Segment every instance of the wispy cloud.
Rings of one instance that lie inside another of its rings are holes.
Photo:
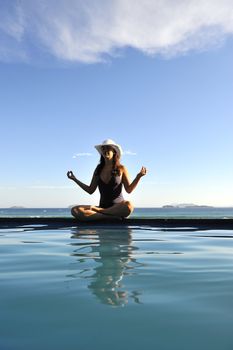
[[[135,156],[138,154],[134,152],[133,152],[130,150],[125,150],[127,151],[123,151],[123,155]]]
[[[74,157],[71,158],[83,157],[87,157],[92,156],[92,153],[84,152],[82,153],[78,153],[72,156]]]
[[[49,189],[55,190],[66,189],[70,189],[74,188],[72,186],[58,185],[33,185],[23,186],[25,185],[19,186],[19,185],[15,187],[11,186],[0,186],[0,190],[11,190],[28,189],[37,189],[41,190],[42,189],[46,189],[51,190]]]
[[[17,188],[14,186],[0,186],[0,190],[14,190]]]
[[[149,181],[145,180],[143,183],[146,185],[150,185],[163,186],[168,186],[173,185],[174,187],[174,183],[170,182],[154,181],[153,180]]]
[[[71,189],[74,187],[70,186],[65,186],[59,185],[61,186],[57,185],[58,186],[52,185],[32,185],[30,186],[26,186],[23,188],[28,189],[35,189],[44,190],[42,189],[51,190],[58,190],[67,189]]]
[[[0,60],[35,60],[35,52],[46,53],[60,60],[90,63],[102,61],[108,56],[114,56],[120,48],[130,47],[141,51],[148,55],[161,55],[170,56],[182,54],[191,50],[203,50],[212,45],[221,44],[226,37],[233,34],[233,11],[232,0],[143,0],[139,1],[131,0],[49,0],[32,1],[24,0],[13,0],[0,2]]]

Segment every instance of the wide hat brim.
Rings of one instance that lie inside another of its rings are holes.
[[[112,140],[108,139],[108,140],[103,141],[103,143],[98,145],[95,145],[96,150],[101,154],[99,155],[103,155],[102,152],[102,147],[105,146],[111,146],[117,153],[119,158],[121,157],[123,152],[121,146],[117,144]]]

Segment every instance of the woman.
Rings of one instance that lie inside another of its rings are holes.
[[[81,205],[73,207],[71,211],[72,215],[79,220],[85,221],[114,218],[124,218],[130,215],[133,210],[133,206],[129,201],[125,201],[122,194],[122,187],[123,185],[127,193],[131,193],[134,190],[142,176],[146,175],[146,168],[142,167],[141,171],[136,176],[132,183],[130,184],[128,172],[125,166],[120,164],[120,158],[122,154],[121,146],[116,144],[113,140],[107,139],[102,144],[94,146],[101,155],[100,162],[94,172],[91,182],[89,186],[78,180],[74,175],[72,171],[68,171],[67,174],[68,178],[72,180],[84,190],[90,194],[94,193],[98,186],[100,193],[100,201],[99,206]]]

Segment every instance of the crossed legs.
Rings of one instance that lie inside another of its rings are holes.
[[[108,208],[101,208],[93,206],[87,205],[82,205],[73,207],[71,210],[72,215],[76,218],[82,221],[100,220],[107,219],[120,218],[124,217],[124,218],[130,215],[134,209],[132,204],[128,201],[122,201],[122,202],[115,204],[112,206]]]

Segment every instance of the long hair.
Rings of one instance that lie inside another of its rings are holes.
[[[121,172],[121,168],[122,166],[120,162],[120,159],[116,151],[115,153],[114,151],[113,160],[112,172],[111,172],[113,176],[120,176]],[[105,160],[103,156],[101,155],[99,164],[98,164],[96,169],[94,174],[99,176],[105,164]]]

